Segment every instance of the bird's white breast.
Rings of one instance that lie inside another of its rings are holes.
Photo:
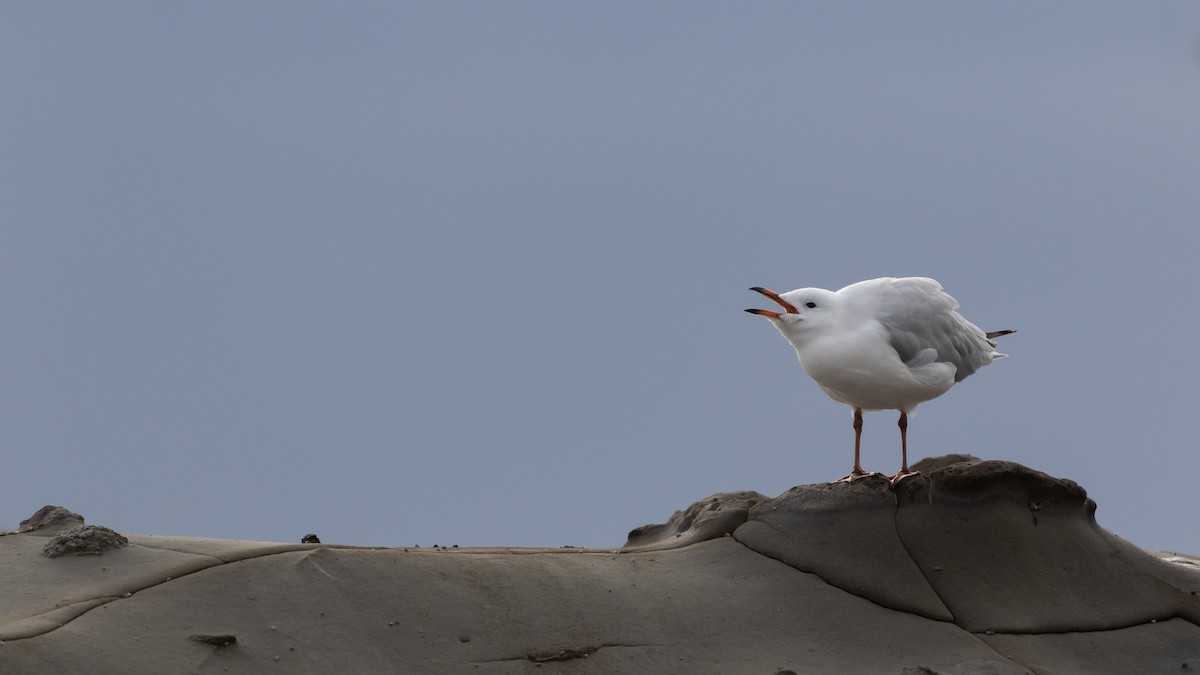
[[[912,368],[904,364],[888,342],[883,327],[876,322],[867,322],[855,330],[840,333],[835,337],[820,337],[803,345],[794,345],[802,365],[811,378],[833,399],[866,410],[898,409],[910,412],[920,403],[942,395],[954,384],[955,367],[950,363],[936,362]]]

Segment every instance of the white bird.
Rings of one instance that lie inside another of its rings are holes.
[[[890,480],[894,484],[912,473],[907,464],[907,419],[919,403],[944,395],[953,385],[1006,354],[997,353],[992,339],[1015,331],[985,332],[954,311],[959,305],[935,280],[923,277],[885,278],[857,282],[835,292],[818,288],[803,288],[780,294],[761,287],[750,288],[776,302],[785,312],[756,309],[744,310],[768,318],[794,348],[805,371],[830,397],[852,407],[855,436],[855,460],[852,472],[840,481],[853,481],[869,474],[861,468],[860,451],[863,411],[898,409],[902,449],[902,467]]]

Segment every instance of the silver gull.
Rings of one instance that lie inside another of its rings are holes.
[[[863,411],[898,409],[902,451],[902,468],[891,480],[893,485],[912,473],[907,464],[907,421],[919,403],[939,397],[978,369],[1005,355],[995,351],[993,339],[1016,331],[1008,330],[985,332],[954,311],[959,305],[935,280],[922,277],[886,278],[857,282],[835,292],[818,288],[803,288],[780,294],[762,287],[751,288],[777,303],[784,312],[756,309],[744,310],[767,318],[793,346],[805,371],[829,397],[852,407],[855,436],[855,460],[852,472],[841,481],[852,481],[870,474],[861,468],[860,451]]]

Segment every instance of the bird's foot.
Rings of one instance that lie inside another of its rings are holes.
[[[879,476],[883,474],[876,472],[867,472],[859,469],[854,471],[850,474],[840,479],[831,482],[830,484],[844,483],[853,483],[858,480],[872,476]]]
[[[895,487],[904,479],[911,476],[917,476],[922,475],[920,472],[914,471],[903,470],[888,479],[893,488]]]

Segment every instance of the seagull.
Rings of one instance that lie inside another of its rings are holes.
[[[836,482],[852,482],[869,474],[860,467],[860,445],[864,411],[898,410],[903,462],[900,471],[890,478],[892,486],[913,473],[907,466],[907,420],[918,404],[941,396],[978,369],[1005,355],[996,351],[995,338],[1015,332],[1011,330],[985,332],[954,311],[960,305],[934,279],[922,277],[887,277],[857,282],[835,292],[818,288],[803,288],[780,294],[762,287],[750,288],[777,303],[784,312],[756,309],[744,311],[768,318],[795,349],[803,368],[828,396],[852,407],[855,436],[855,458],[852,473]]]

